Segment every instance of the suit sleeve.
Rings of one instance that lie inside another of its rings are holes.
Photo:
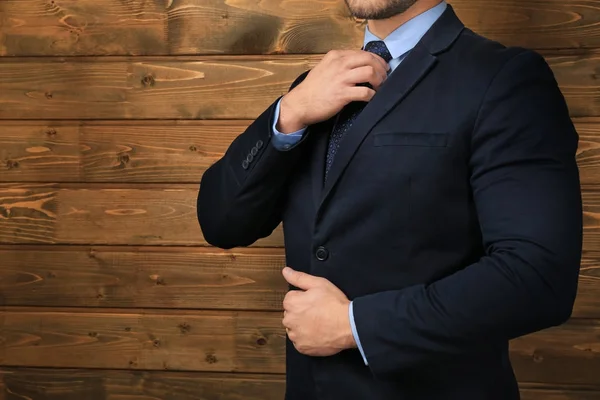
[[[576,161],[578,136],[571,122],[566,105],[551,70],[542,57],[531,51],[522,50],[502,67],[490,85],[480,108],[471,139],[470,165],[472,193],[479,219],[485,253],[477,262],[431,284],[413,286],[400,290],[367,295],[354,300],[354,311],[358,333],[371,370],[375,376],[387,376],[427,364],[441,362],[496,344],[504,344],[511,339],[563,323],[570,317],[576,295],[582,243],[582,209],[579,176]]]
[[[302,140],[287,151],[276,148],[273,144],[273,119],[278,99],[265,111],[240,135],[231,143],[224,156],[214,164],[203,174],[197,199],[197,215],[204,238],[211,245],[226,249],[251,245],[257,240],[270,235],[281,221],[281,213],[285,198],[286,183],[303,152]],[[305,78],[307,72],[296,79],[290,88],[291,90]]]

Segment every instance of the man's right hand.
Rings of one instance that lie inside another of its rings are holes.
[[[386,78],[389,65],[380,57],[372,53],[360,50],[335,50],[327,53],[323,59],[313,68],[302,82],[282,98],[279,119],[277,123],[277,130],[283,133],[292,133],[313,124],[329,119],[340,111],[344,106],[353,101],[369,101]],[[356,85],[369,82],[373,88]]]

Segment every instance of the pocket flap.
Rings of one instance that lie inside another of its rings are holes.
[[[448,142],[448,133],[428,133],[406,132],[382,132],[374,134],[374,146],[412,146],[435,147],[446,147]]]

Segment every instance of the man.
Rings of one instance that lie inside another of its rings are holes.
[[[206,241],[221,248],[244,247],[268,235],[283,221],[287,264],[284,274],[291,287],[283,303],[287,343],[287,400],[515,400],[520,396],[509,358],[508,343],[513,338],[563,323],[570,317],[576,293],[582,241],[582,210],[578,172],[575,157],[578,138],[552,72],[541,56],[523,48],[508,48],[473,33],[460,22],[450,5],[434,0],[346,0],[353,15],[368,20],[363,50],[330,51],[312,71],[302,76],[231,144],[225,155],[203,174],[198,200],[198,216]]]

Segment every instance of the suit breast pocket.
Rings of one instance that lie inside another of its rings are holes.
[[[373,143],[375,147],[386,146],[401,146],[424,147],[447,147],[448,143],[448,134],[443,132],[436,133],[412,132],[379,132],[374,134]]]

